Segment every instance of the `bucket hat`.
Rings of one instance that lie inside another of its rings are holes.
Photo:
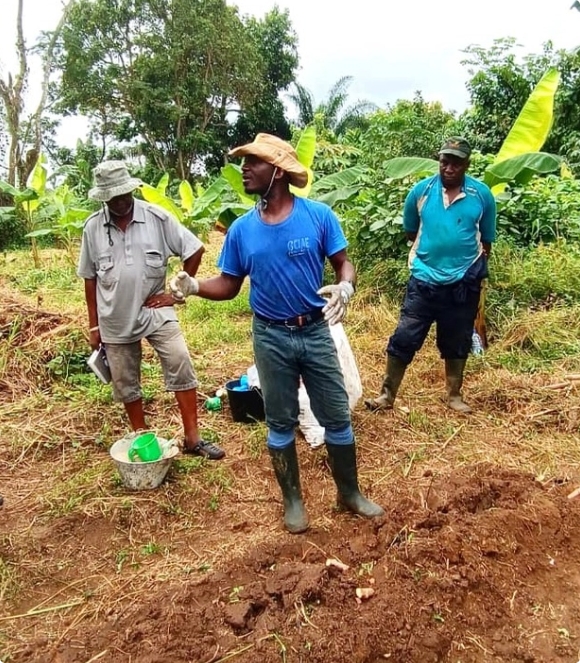
[[[95,167],[93,171],[95,186],[88,193],[89,198],[102,202],[106,202],[117,196],[123,195],[131,192],[143,184],[142,180],[130,176],[127,167],[123,161],[112,160],[103,162]]]
[[[253,155],[279,168],[288,174],[291,183],[298,188],[304,188],[308,181],[308,171],[299,161],[295,150],[289,143],[273,135],[265,133],[258,133],[253,142],[238,147],[233,149],[229,152],[229,156],[234,157],[241,157],[249,155]]]

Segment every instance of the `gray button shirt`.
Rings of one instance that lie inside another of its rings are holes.
[[[166,211],[154,205],[135,199],[133,217],[125,232],[121,231],[110,218],[108,211],[102,210],[89,217],[85,224],[77,273],[82,279],[97,279],[97,303],[98,321],[101,339],[105,343],[131,343],[148,336],[167,321],[177,319],[174,307],[153,308],[143,307],[144,303],[150,296],[164,292],[168,259],[173,256],[186,260],[199,250],[203,245],[201,241]]]

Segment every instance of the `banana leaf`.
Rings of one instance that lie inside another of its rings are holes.
[[[298,188],[293,186],[290,187],[291,192],[300,197],[308,197],[310,193],[314,178],[312,167],[316,150],[316,128],[311,124],[304,129],[296,146],[296,151],[299,162],[306,167],[308,174],[308,180],[306,186],[302,188]]]
[[[324,191],[331,191],[334,189],[353,186],[365,173],[365,169],[360,166],[354,166],[324,177],[316,181],[312,186],[312,195],[318,194]],[[321,196],[316,196],[319,201]]]
[[[37,194],[36,198],[31,199],[29,198],[22,201],[23,207],[29,215],[36,210],[39,206],[46,189],[47,175],[47,171],[44,165],[45,159],[44,155],[41,154],[38,158],[34,167],[27,179],[27,188],[33,191]]]
[[[184,215],[182,211],[170,198],[165,195],[157,188],[144,183],[140,187],[143,197],[146,201],[159,206],[168,211],[173,215],[182,223]]]
[[[316,131],[315,126],[311,124],[304,129],[296,146],[296,151],[299,162],[304,166],[309,169],[312,167],[316,150]]]
[[[56,229],[50,228],[42,228],[30,232],[25,234],[24,237],[29,238],[34,238],[42,236],[44,236],[52,234],[56,232]]]
[[[397,157],[386,161],[383,165],[385,174],[389,178],[396,179],[400,179],[411,176],[425,176],[437,174],[439,167],[438,161],[431,159],[416,157]]]
[[[491,167],[508,159],[530,152],[537,152],[544,145],[552,126],[555,95],[560,81],[560,74],[555,68],[551,68],[542,77],[530,95],[503,143]],[[497,197],[505,188],[505,184],[499,183],[492,187],[492,191]],[[487,178],[488,167],[484,176],[484,180],[489,186],[489,180],[493,180],[493,177]]]
[[[549,134],[553,120],[554,99],[560,80],[560,75],[556,68],[552,68],[547,71],[534,88],[502,145],[494,161],[495,164],[510,158],[529,152],[536,152],[541,149]]]
[[[27,188],[17,192],[15,198],[15,202],[23,204],[23,207],[27,202],[37,201],[39,197],[38,193],[32,189]]]
[[[7,182],[0,180],[0,192],[10,195],[14,197],[19,193],[18,189],[17,189],[11,185]]]
[[[221,175],[211,183],[211,184],[203,193],[203,194],[196,199],[190,216],[195,219],[201,218],[207,216],[206,211],[217,201],[219,201],[223,193],[228,187],[228,181]]]
[[[241,167],[230,163],[221,169],[221,174],[226,180],[237,195],[244,204],[252,204],[255,202],[253,198],[246,194],[243,184]]]
[[[325,203],[331,207],[333,207],[338,203],[347,201],[358,195],[360,188],[359,184],[334,190],[318,195],[313,199]]]
[[[157,189],[160,193],[165,195],[167,187],[169,184],[169,175],[168,173],[164,173],[164,174],[159,181],[156,187]]]
[[[252,208],[254,204],[224,203],[217,212],[217,219],[219,223],[223,228],[228,229],[234,221]]]
[[[195,199],[194,193],[192,188],[190,184],[187,180],[182,180],[179,185],[178,191],[180,196],[181,206],[184,211],[188,213],[192,210]]]
[[[45,159],[44,155],[40,155],[37,160],[35,165],[27,180],[27,188],[31,189],[37,192],[39,196],[43,194],[46,188],[47,172],[44,165]]]
[[[530,181],[533,176],[539,174],[545,174],[557,171],[561,168],[562,160],[559,156],[542,152],[533,152],[517,156],[492,165],[486,169],[485,176],[485,181],[487,185],[493,188],[500,184],[513,181],[519,184],[525,184]]]

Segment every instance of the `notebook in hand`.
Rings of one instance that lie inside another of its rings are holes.
[[[103,383],[107,384],[111,382],[111,374],[107,360],[104,346],[101,345],[98,350],[93,351],[93,352],[87,361],[88,366]]]

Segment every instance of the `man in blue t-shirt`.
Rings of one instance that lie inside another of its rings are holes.
[[[436,322],[436,343],[445,364],[447,398],[449,406],[457,412],[468,413],[472,410],[462,399],[461,390],[465,365],[471,347],[473,330],[479,302],[482,279],[487,276],[487,264],[496,230],[496,209],[495,200],[488,186],[466,174],[471,152],[468,142],[462,138],[449,138],[439,152],[439,174],[418,182],[407,196],[404,207],[403,226],[409,240],[413,242],[409,257],[410,278],[397,327],[387,346],[387,365],[381,394],[378,398],[364,400],[370,410],[391,409],[407,367],[422,346],[432,324]]]
[[[354,292],[355,270],[346,253],[347,243],[337,218],[328,205],[294,196],[289,187],[303,188],[308,182],[308,173],[290,144],[270,134],[258,134],[252,143],[234,149],[229,156],[244,157],[242,173],[245,192],[261,196],[256,207],[236,220],[228,230],[218,264],[222,274],[200,282],[182,271],[169,284],[177,300],[194,294],[214,301],[232,299],[238,294],[246,275],[250,280],[250,304],[254,313],[253,326],[254,355],[263,393],[268,431],[267,443],[275,474],[283,494],[285,526],[289,532],[298,533],[308,529],[308,517],[302,498],[295,441],[295,431],[299,414],[298,390],[301,377],[308,393],[313,413],[325,431],[325,442],[340,504],[360,515],[369,518],[383,515],[383,509],[361,495],[358,484],[355,447],[347,394],[335,347],[328,326],[342,320],[349,300]],[[336,284],[322,287],[325,259],[328,258],[336,276]]]

